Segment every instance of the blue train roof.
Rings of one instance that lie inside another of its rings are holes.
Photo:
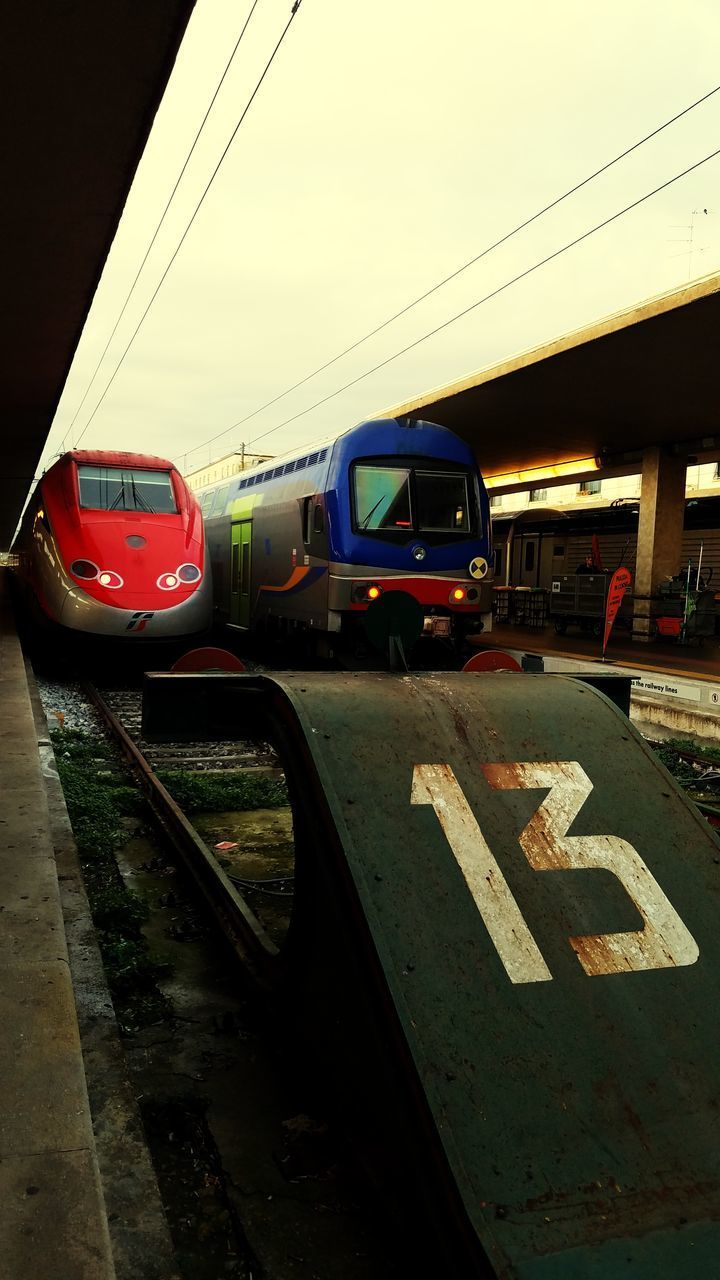
[[[333,461],[346,463],[353,458],[374,455],[425,456],[436,457],[466,465],[475,466],[475,458],[471,446],[447,428],[425,421],[419,420],[390,418],[372,420],[360,423],[338,438],[335,443]]]

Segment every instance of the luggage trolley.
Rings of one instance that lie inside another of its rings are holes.
[[[588,574],[584,573],[561,575],[552,579],[550,597],[550,615],[557,634],[564,634],[570,624],[578,625],[583,631],[599,637],[603,629],[610,575],[603,572]]]

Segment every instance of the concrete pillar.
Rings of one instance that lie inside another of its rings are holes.
[[[649,597],[655,593],[662,582],[677,574],[682,567],[680,563],[685,505],[686,459],[672,454],[660,447],[653,446],[643,452],[642,477],[635,579],[633,590],[635,597],[633,624],[633,640],[645,641],[651,640],[653,607]]]

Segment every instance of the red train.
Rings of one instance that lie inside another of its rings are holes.
[[[206,557],[202,516],[197,502],[172,462],[143,454],[75,450],[62,456],[42,477],[29,500],[14,547],[13,560],[24,595],[34,615],[74,631],[106,636],[168,639],[193,635],[209,628],[212,609],[212,589]]]

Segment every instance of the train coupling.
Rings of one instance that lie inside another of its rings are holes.
[[[452,625],[450,616],[445,616],[425,615],[423,623],[422,635],[444,638],[449,638],[451,634]]]

